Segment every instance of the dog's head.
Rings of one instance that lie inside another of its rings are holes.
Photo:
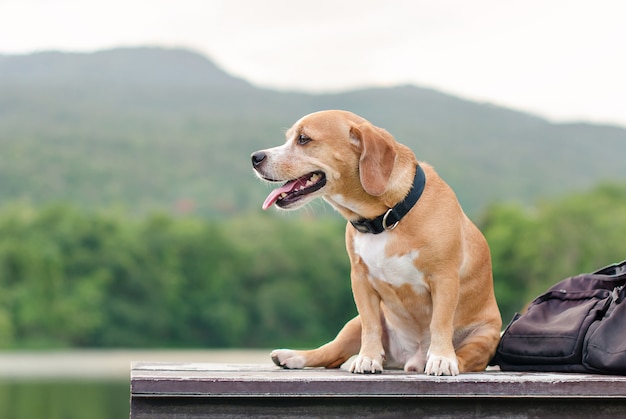
[[[264,210],[274,204],[283,209],[297,209],[320,195],[336,207],[342,207],[356,214],[366,215],[360,203],[369,201],[386,193],[390,187],[392,174],[396,165],[399,144],[384,130],[374,126],[362,118],[350,112],[333,110],[313,113],[301,118],[286,133],[286,142],[280,146],[252,153],[252,165],[258,177],[270,182],[280,182],[284,184],[270,193],[263,205]]]

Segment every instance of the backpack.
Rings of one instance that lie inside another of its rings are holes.
[[[512,371],[588,372],[611,374],[626,374],[626,296],[626,261],[608,266],[590,274],[582,274],[562,280],[531,302],[524,314],[516,314],[503,333],[495,355],[489,365],[499,365],[502,371]]]

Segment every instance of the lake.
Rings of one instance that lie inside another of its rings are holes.
[[[0,352],[0,419],[117,419],[129,416],[129,396],[130,392],[129,377],[131,363],[136,361],[159,362],[257,363],[266,365],[269,361],[269,350],[196,350],[184,351],[83,350],[79,351],[50,351]]]
[[[0,418],[15,419],[114,419],[129,417],[129,382],[120,381],[50,380],[35,380],[3,379],[0,383]]]

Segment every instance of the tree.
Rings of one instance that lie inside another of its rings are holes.
[[[533,298],[560,280],[576,274],[594,271],[606,265],[626,259],[626,185],[602,184],[589,191],[566,195],[554,200],[541,202],[535,208],[527,209],[509,204],[492,205],[486,212],[480,225],[491,247],[497,298],[505,320],[511,317],[514,312],[520,310]]]

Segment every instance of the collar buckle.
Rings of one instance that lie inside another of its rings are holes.
[[[351,223],[357,231],[361,232],[362,233],[371,233],[376,234],[376,230],[372,223],[367,220],[360,220],[358,221],[352,221]]]
[[[384,230],[388,231],[392,231],[398,225],[400,220],[399,219],[395,221],[392,225],[388,225],[388,219],[389,215],[395,210],[391,208],[387,210],[382,219],[382,226]],[[396,218],[398,218],[397,215]]]

